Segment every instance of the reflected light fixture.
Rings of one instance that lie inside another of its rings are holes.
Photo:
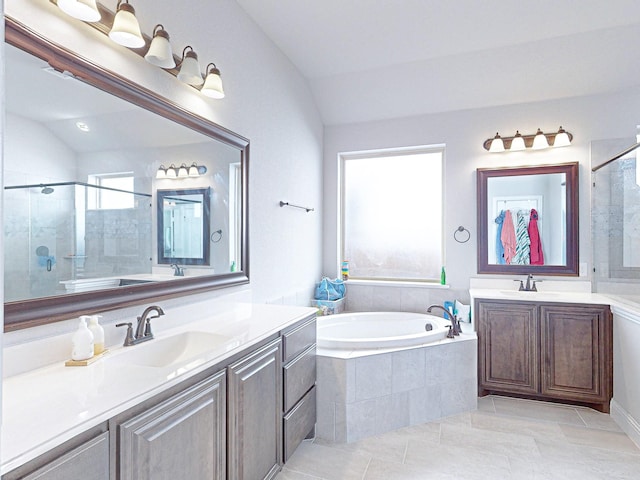
[[[540,128],[538,128],[538,129],[533,140],[532,149],[541,149],[549,147],[549,144],[547,139],[543,132],[542,132]]]
[[[516,151],[525,150],[526,146],[525,145],[524,139],[518,130],[516,133],[511,143],[510,150],[512,151]]]
[[[97,7],[96,0],[57,0],[58,7],[65,13],[77,19],[88,22],[96,22],[101,19],[101,15]]]
[[[505,150],[504,145],[503,139],[500,136],[498,132],[497,132],[495,136],[491,141],[489,149],[490,152],[495,153],[503,152]]]
[[[145,45],[145,41],[141,33],[138,21],[135,15],[135,9],[128,2],[128,0],[118,0],[117,10],[112,27],[108,35],[113,41],[123,46],[130,48],[140,48]]]
[[[213,62],[207,65],[206,71],[208,72],[203,86],[201,90],[201,93],[211,98],[218,99],[224,98],[225,94],[223,89],[220,71]]]
[[[154,29],[153,36],[149,49],[145,56],[145,60],[151,64],[162,68],[169,69],[173,68],[176,66],[169,40],[169,35],[164,28],[162,24],[158,24]]]
[[[90,129],[89,125],[84,122],[80,121],[77,121],[75,124],[78,129],[83,132],[89,132],[90,130]]]
[[[201,74],[197,55],[191,46],[186,46],[183,51],[181,64],[180,65],[180,70],[177,76],[179,80],[190,85],[202,85],[204,81]]]
[[[199,165],[194,161],[190,167],[183,163],[178,167],[172,164],[168,168],[161,164],[156,173],[156,179],[181,179],[189,177],[198,177],[206,174],[207,170],[207,167],[203,165]]]
[[[570,145],[573,139],[573,135],[565,130],[561,126],[557,132],[551,133],[545,133],[538,127],[536,134],[522,135],[518,130],[513,137],[501,137],[497,132],[495,137],[487,139],[483,143],[483,147],[490,152],[519,151],[527,149],[541,149],[551,147],[560,147]]]

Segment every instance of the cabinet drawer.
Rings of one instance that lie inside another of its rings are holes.
[[[315,384],[316,378],[316,346],[314,344],[284,367],[284,412],[286,412],[297,403],[300,398]]]
[[[283,362],[286,363],[290,361],[310,346],[316,343],[316,322],[315,317],[308,321],[289,330],[285,330],[282,335],[283,341]]]
[[[288,414],[284,416],[284,458],[285,462],[289,459],[298,446],[314,427],[316,419],[316,404],[315,385],[304,397]]]

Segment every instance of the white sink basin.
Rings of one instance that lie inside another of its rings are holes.
[[[145,343],[124,348],[122,352],[111,358],[126,364],[160,368],[188,363],[195,360],[220,345],[232,339],[226,336],[202,332],[190,331],[160,339],[152,339]]]

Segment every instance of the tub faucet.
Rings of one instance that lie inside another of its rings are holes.
[[[442,310],[446,314],[452,325],[451,326],[447,335],[447,338],[452,338],[456,336],[460,335],[461,331],[460,325],[457,319],[446,309],[439,305],[435,304],[428,307],[426,311],[427,313],[431,313],[434,308]]]

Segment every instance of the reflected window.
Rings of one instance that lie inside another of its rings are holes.
[[[127,209],[134,208],[135,204],[134,196],[129,193],[134,191],[134,172],[123,172],[119,173],[88,175],[88,183],[103,188],[93,189],[87,199],[88,208],[96,210],[101,209]]]
[[[443,164],[444,148],[440,146],[394,150],[376,151],[340,154],[342,187],[341,206],[341,259],[349,260],[350,278],[361,279],[439,282],[443,259]]]

